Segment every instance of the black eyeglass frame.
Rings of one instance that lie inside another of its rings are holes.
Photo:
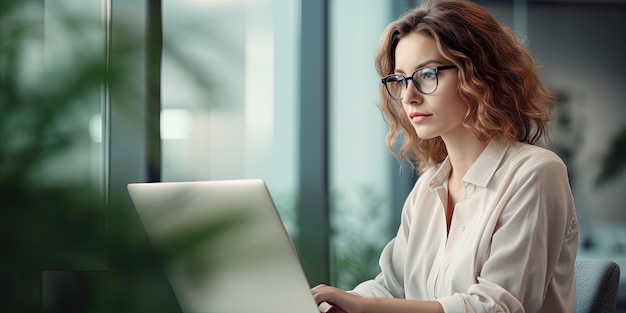
[[[385,87],[389,96],[394,100],[401,100],[405,97],[396,98],[394,97],[388,87],[387,82],[391,77],[396,77],[401,76],[402,78],[401,80],[397,80],[397,82],[401,81],[405,81],[405,93],[408,86],[408,80],[412,80],[415,87],[418,92],[425,95],[434,93],[438,87],[438,73],[443,70],[457,68],[455,65],[447,65],[445,66],[429,67],[425,67],[417,69],[412,73],[410,77],[406,77],[400,74],[392,74],[385,77],[381,79],[381,82]],[[414,74],[424,69],[432,69],[434,72],[436,80],[436,87],[432,92],[426,93],[419,89],[418,84],[415,83]]]

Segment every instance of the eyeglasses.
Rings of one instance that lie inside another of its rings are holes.
[[[409,80],[412,80],[415,87],[421,94],[430,94],[436,91],[438,84],[438,72],[443,70],[457,68],[453,65],[446,65],[448,66],[428,67],[418,69],[412,73],[411,77],[406,77],[400,74],[392,74],[385,77],[381,80],[385,87],[390,97],[395,100],[402,100],[406,92]]]

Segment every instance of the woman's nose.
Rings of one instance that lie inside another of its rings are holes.
[[[406,103],[421,103],[423,100],[423,94],[418,91],[415,85],[415,81],[413,80],[408,80],[404,96],[403,97],[403,101]]]

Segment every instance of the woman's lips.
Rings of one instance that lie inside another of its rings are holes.
[[[410,113],[409,116],[410,120],[414,123],[418,123],[423,121],[429,118],[433,114],[429,114],[414,112],[416,113]]]

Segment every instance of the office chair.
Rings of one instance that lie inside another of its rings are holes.
[[[574,313],[614,313],[616,310],[617,297],[620,274],[620,268],[614,261],[605,259],[576,259],[575,264],[576,290],[576,298],[575,302]]]

